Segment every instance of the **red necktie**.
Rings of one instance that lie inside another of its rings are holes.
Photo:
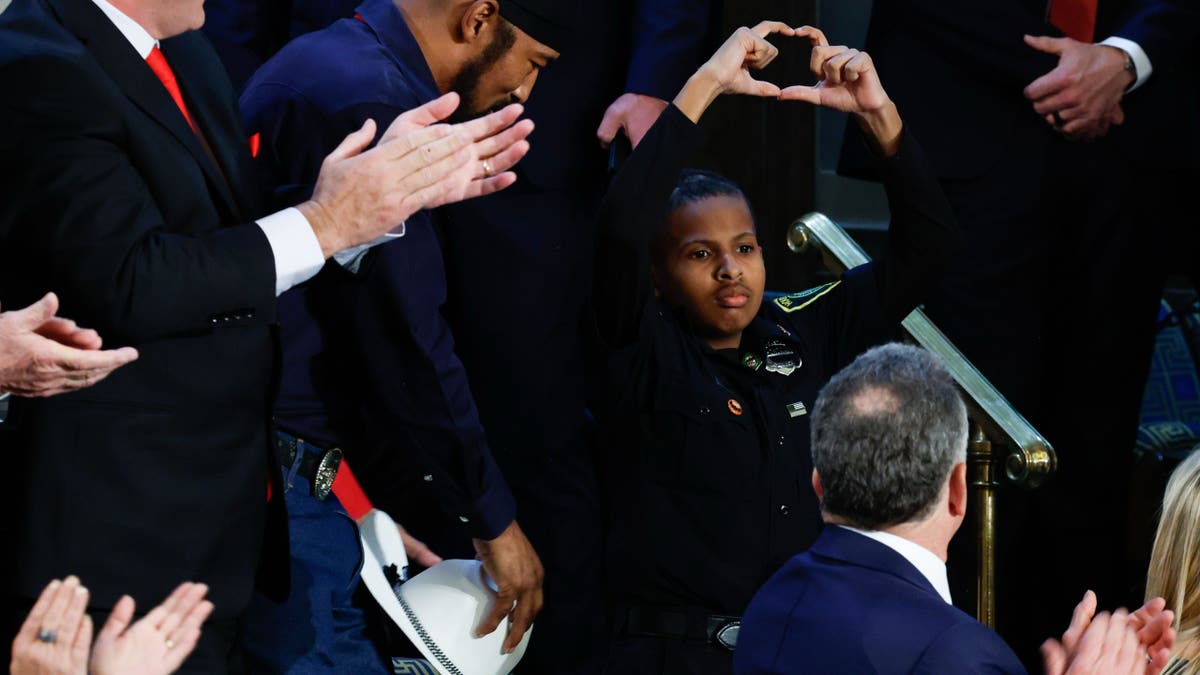
[[[186,107],[178,84],[174,74],[159,47],[155,46],[146,60],[147,63],[169,93],[187,122],[194,132],[199,133]]]
[[[1098,0],[1051,0],[1048,16],[1049,22],[1064,33],[1068,37],[1084,43],[1092,43],[1094,39]]]

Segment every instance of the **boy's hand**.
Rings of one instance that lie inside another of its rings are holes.
[[[791,37],[796,32],[784,23],[775,21],[764,21],[751,28],[739,28],[690,79],[674,100],[675,105],[694,122],[698,122],[703,113],[716,97],[722,94],[741,94],[766,97],[778,97],[782,91],[777,85],[757,80],[751,76],[750,69],[760,70],[772,62],[778,54],[778,49],[764,38],[775,33]]]
[[[778,97],[782,100],[798,100],[848,113],[854,115],[880,153],[886,156],[894,155],[898,150],[902,125],[895,107],[883,88],[870,56],[864,52],[843,46],[830,46],[823,32],[813,27],[805,26],[795,30],[794,35],[808,37],[814,45],[810,56],[810,71],[821,80],[814,86],[797,85],[784,88]]]

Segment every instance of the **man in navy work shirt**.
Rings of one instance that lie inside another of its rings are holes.
[[[490,453],[453,340],[440,311],[446,295],[442,258],[431,212],[420,212],[391,232],[395,241],[327,266],[312,283],[280,299],[285,371],[276,409],[284,464],[320,467],[333,447],[347,447],[365,490],[376,504],[406,522],[432,498],[448,517],[436,523],[470,537],[502,592],[496,610],[480,628],[488,633],[516,600],[507,646],[513,648],[541,606],[541,564],[516,522],[513,498]],[[258,161],[270,186],[279,196],[310,185],[324,151],[343,128],[356,128],[369,118],[386,120],[452,90],[463,99],[454,116],[463,120],[526,98],[541,68],[557,57],[568,9],[558,3],[511,0],[501,7],[493,1],[367,0],[354,16],[294,41],[263,66],[250,81],[241,100],[248,134],[260,134]],[[304,521],[293,520],[293,577],[312,579],[311,600],[294,596],[287,606],[258,602],[264,619],[248,629],[247,652],[277,668],[297,672],[332,661],[340,668],[370,660],[370,646],[361,635],[361,618],[350,605],[359,553],[348,522],[320,494],[289,493],[289,500],[303,501],[313,513]],[[509,163],[498,157],[483,165],[485,174],[501,170]],[[345,573],[322,572],[330,566]],[[338,593],[329,607],[330,590]]]

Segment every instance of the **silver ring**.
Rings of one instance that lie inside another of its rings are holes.
[[[489,161],[486,159],[482,161],[482,166],[484,173],[485,177],[490,177],[493,175],[493,171]]]
[[[37,634],[36,639],[41,642],[48,644],[55,644],[57,641],[57,631],[49,629],[41,628]]]

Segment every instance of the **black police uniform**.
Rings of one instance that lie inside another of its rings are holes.
[[[821,528],[818,503],[812,491],[808,415],[825,381],[867,347],[896,336],[898,321],[916,306],[925,289],[953,255],[961,239],[947,203],[912,137],[902,136],[899,154],[879,161],[893,212],[888,259],[848,270],[840,280],[800,293],[768,297],[736,350],[714,350],[690,328],[684,313],[654,296],[649,247],[664,217],[668,196],[701,136],[696,126],[671,105],[615,179],[601,213],[595,297],[598,329],[610,352],[605,405],[600,414],[608,458],[610,603],[615,637],[609,661],[609,672],[720,673],[731,670],[730,645],[736,640],[736,621],[758,587],[784,562],[810,545]]]

